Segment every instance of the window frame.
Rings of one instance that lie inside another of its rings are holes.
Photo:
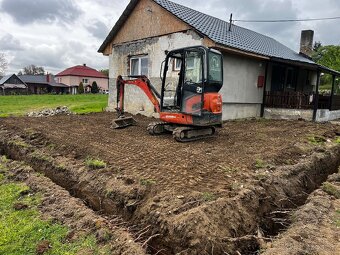
[[[85,84],[89,84],[89,79],[87,78],[82,78],[82,83]]]
[[[143,74],[141,74],[142,68],[142,59],[147,59],[148,61],[147,72],[148,73],[143,75],[149,76],[149,59],[148,55],[141,55],[139,56],[134,56],[130,57],[129,63],[130,67],[130,72],[129,72],[131,76],[138,75],[136,76],[141,75]],[[138,60],[138,74],[132,74],[132,61],[134,60]]]
[[[181,69],[181,65],[182,65],[181,61],[183,60],[175,58],[173,60],[173,71],[180,71]],[[180,63],[179,67],[177,67],[178,61]]]

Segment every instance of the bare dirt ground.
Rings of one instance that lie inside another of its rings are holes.
[[[112,130],[109,125],[116,114],[102,113],[79,116],[58,116],[46,118],[11,118],[1,119],[3,152],[14,157],[27,157],[29,162],[38,167],[52,180],[88,202],[91,207],[105,213],[119,214],[131,224],[146,228],[150,237],[150,254],[255,254],[260,252],[259,232],[266,236],[275,235],[281,228],[268,215],[275,210],[291,209],[303,204],[308,194],[317,188],[330,174],[335,172],[340,163],[340,149],[336,142],[340,127],[332,124],[318,124],[301,121],[284,121],[248,120],[227,122],[214,138],[184,144],[175,142],[170,135],[156,136],[149,136],[146,130],[147,124],[155,120],[135,115],[139,125],[120,130]],[[83,162],[90,157],[102,159],[108,164],[104,170],[87,170]],[[43,157],[37,157],[37,151],[41,154],[52,158],[48,164],[43,162]],[[16,152],[21,148],[24,152]]]

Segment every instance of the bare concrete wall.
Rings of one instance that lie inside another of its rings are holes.
[[[257,85],[259,75],[265,76],[265,62],[259,60],[228,54],[224,54],[224,84],[220,92],[224,103],[223,108],[223,120],[256,117],[260,117],[260,111],[263,100],[263,88],[259,88]]]

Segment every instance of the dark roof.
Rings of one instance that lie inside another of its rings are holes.
[[[57,74],[56,76],[74,76],[89,77],[100,78],[104,78],[108,79],[108,77],[102,73],[92,68],[88,67],[85,65],[76,65],[78,66],[71,67]]]
[[[26,83],[15,74],[11,74],[9,75],[5,75],[7,76],[0,77],[0,86],[7,88],[25,88],[27,87]],[[18,82],[18,81],[22,83],[21,84],[19,83]],[[9,80],[9,83],[5,83],[8,82]],[[13,76],[13,80],[12,78]]]
[[[243,51],[268,57],[274,60],[282,60],[297,61],[303,63],[310,64],[325,70],[324,66],[317,65],[317,64],[305,56],[294,51],[272,38],[242,27],[235,25],[231,25],[231,31],[229,31],[229,23],[225,21],[200,12],[173,2],[166,0],[152,0],[166,10],[168,11],[200,33],[206,36],[218,44]],[[117,34],[119,30],[133,10],[139,0],[131,0],[127,7],[97,52],[103,52],[107,46]],[[328,71],[339,74],[339,73],[328,68],[326,71]]]
[[[70,87],[62,83],[57,83],[54,79],[54,75],[49,74],[50,76],[50,78],[48,82],[47,79],[47,75],[22,75],[18,77],[26,83],[35,84],[37,84],[48,85],[54,87]]]
[[[229,31],[229,23],[227,22],[211,16],[172,2],[167,0],[153,0],[158,4],[192,27],[212,40],[219,44],[249,52],[259,54],[265,56],[291,60],[309,63],[314,63],[313,61],[295,52],[274,39],[242,27],[234,25],[231,26],[231,31]]]

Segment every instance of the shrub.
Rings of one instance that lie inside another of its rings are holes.
[[[79,94],[83,94],[84,92],[84,86],[82,82],[79,83],[78,92]]]
[[[93,94],[99,93],[99,89],[97,84],[95,80],[92,84],[91,91],[91,93],[95,93]]]

